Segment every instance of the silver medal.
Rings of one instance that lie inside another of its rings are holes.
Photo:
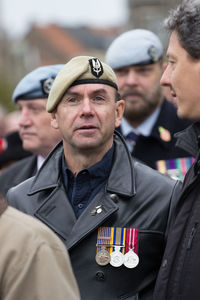
[[[124,256],[120,251],[121,246],[114,246],[115,248],[114,252],[111,253],[110,256],[111,257],[110,264],[115,267],[121,267],[119,266],[123,265],[124,261]]]
[[[137,266],[139,262],[139,258],[137,254],[131,249],[124,255],[124,265],[128,268],[135,268]]]

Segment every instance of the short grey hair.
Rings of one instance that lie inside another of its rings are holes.
[[[200,59],[200,0],[183,0],[183,2],[176,8],[170,11],[168,18],[164,21],[164,25],[166,29],[170,32],[175,31],[177,34],[181,45],[188,53],[193,59]]]

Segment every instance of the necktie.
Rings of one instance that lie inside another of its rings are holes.
[[[131,144],[133,147],[136,143],[136,139],[137,141],[138,135],[136,133],[132,132],[130,132],[126,137],[126,138]]]

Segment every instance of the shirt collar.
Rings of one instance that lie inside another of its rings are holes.
[[[45,159],[45,158],[40,155],[38,155],[37,158],[37,169],[38,171],[41,167]]]
[[[87,171],[92,179],[94,179],[93,183],[97,182],[96,181],[96,180],[100,180],[108,177],[109,174],[111,169],[112,164],[112,160],[114,151],[114,145],[113,145],[104,156],[101,161],[100,161],[88,168],[80,171],[80,172]],[[71,170],[67,167],[66,161],[65,160],[64,153],[63,151],[62,160],[62,169],[67,176],[68,176],[69,171],[72,174]],[[77,175],[78,177],[78,174]]]

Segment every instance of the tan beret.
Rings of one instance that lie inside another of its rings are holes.
[[[52,112],[56,107],[69,87],[80,84],[95,83],[99,83],[109,85],[113,87],[117,90],[118,89],[117,84],[117,79],[113,70],[106,64],[102,62],[97,58],[86,56],[78,56],[70,60],[61,70],[56,77],[50,91],[48,99],[46,108],[48,112]]]

